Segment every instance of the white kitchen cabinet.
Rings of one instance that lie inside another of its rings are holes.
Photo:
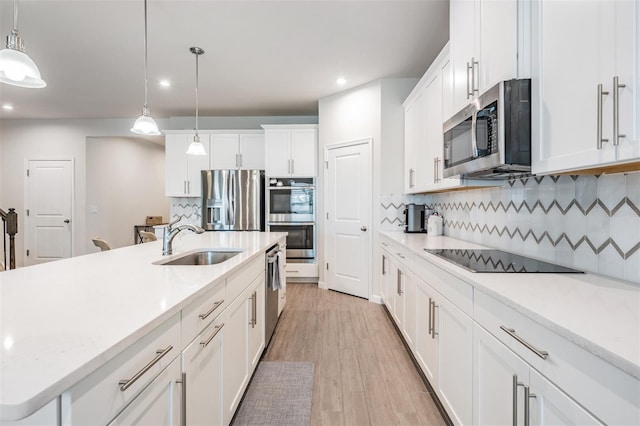
[[[533,66],[532,97],[535,101],[532,110],[532,173],[543,174],[602,167],[640,160],[640,140],[638,129],[639,92],[637,74],[639,65],[637,52],[640,9],[638,2],[623,0],[605,0],[582,2],[536,0],[533,4]],[[613,88],[615,77],[623,87]],[[617,106],[619,112],[616,118],[614,111]]]
[[[433,317],[432,316],[432,303],[435,296],[433,288],[428,285],[420,278],[416,277],[416,321],[415,356],[417,361],[430,384],[433,386],[438,382],[438,350],[436,336],[432,334]]]
[[[225,325],[226,330],[223,352],[224,375],[223,382],[223,424],[229,424],[239,404],[251,376],[259,360],[264,348],[265,340],[264,328],[265,306],[265,287],[264,274],[254,280],[250,286],[227,308],[227,317]]]
[[[23,419],[16,421],[12,421],[0,422],[1,426],[40,426],[44,425],[51,426],[59,425],[58,419],[59,419],[58,399],[55,399],[31,415]]]
[[[453,81],[453,105],[454,113],[460,110],[476,97],[502,80],[517,78],[528,78],[530,74],[530,57],[529,14],[528,1],[522,0],[503,1],[497,0],[450,0],[450,39]]]
[[[201,196],[201,170],[209,170],[209,158],[210,150],[208,134],[200,134],[200,141],[204,145],[207,155],[201,156],[190,155],[186,154],[189,145],[193,140],[194,132],[187,133],[174,133],[166,134],[165,141],[165,195],[171,197],[197,197]]]
[[[112,426],[120,425],[124,426],[141,425],[167,426],[180,425],[181,399],[181,387],[185,385],[181,383],[180,360],[176,359],[155,378],[133,401],[108,424]]]
[[[317,125],[262,125],[265,131],[266,161],[266,176],[271,177],[317,177]]]
[[[223,133],[211,133],[211,152],[210,169],[265,169],[265,153],[264,132],[235,132],[232,131]]]
[[[474,327],[474,336],[473,425],[486,426],[511,424],[518,425],[597,425],[602,424],[567,395],[541,375],[513,352],[476,323]]]
[[[436,337],[438,350],[438,362],[439,366],[437,388],[441,401],[455,424],[472,424],[472,366],[473,362],[472,355],[473,346],[472,333],[473,323],[472,319],[445,298],[435,293],[433,305],[433,333]]]
[[[452,111],[451,63],[449,56],[449,45],[446,45],[410,94],[403,105],[405,110],[405,137],[404,141],[405,155],[404,159],[405,169],[405,193],[424,193],[440,191],[454,188],[496,185],[492,182],[462,179],[458,177],[450,178],[443,178],[443,122],[446,112]]]
[[[217,425],[222,424],[222,376],[223,372],[222,353],[224,342],[225,330],[224,315],[220,315],[216,320],[203,330],[182,353],[182,369],[187,388],[185,403],[186,425]]]

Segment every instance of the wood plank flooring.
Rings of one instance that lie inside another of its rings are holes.
[[[311,425],[344,426],[377,425],[446,425],[443,420],[401,340],[382,306],[359,298],[331,291],[318,289],[316,284],[287,284],[287,302],[269,347],[262,358],[266,361],[306,361],[315,363],[315,370],[311,421]]]

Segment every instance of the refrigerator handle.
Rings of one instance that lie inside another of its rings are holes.
[[[236,173],[231,173],[231,188],[230,201],[229,201],[232,206],[231,212],[231,216],[230,225],[235,226],[236,212],[236,199],[235,194],[237,194],[237,184],[236,180],[237,178]]]

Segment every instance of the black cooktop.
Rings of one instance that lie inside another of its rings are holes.
[[[424,249],[425,251],[438,256],[448,261],[464,268],[472,272],[503,273],[584,273],[581,271],[577,270],[530,258],[498,250],[486,249],[442,249],[438,250]]]

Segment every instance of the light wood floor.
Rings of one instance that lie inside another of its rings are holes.
[[[315,363],[311,425],[445,425],[443,420],[383,307],[363,299],[327,290],[321,290],[314,284],[287,284],[287,302],[269,347],[264,355],[264,361],[306,361]]]

